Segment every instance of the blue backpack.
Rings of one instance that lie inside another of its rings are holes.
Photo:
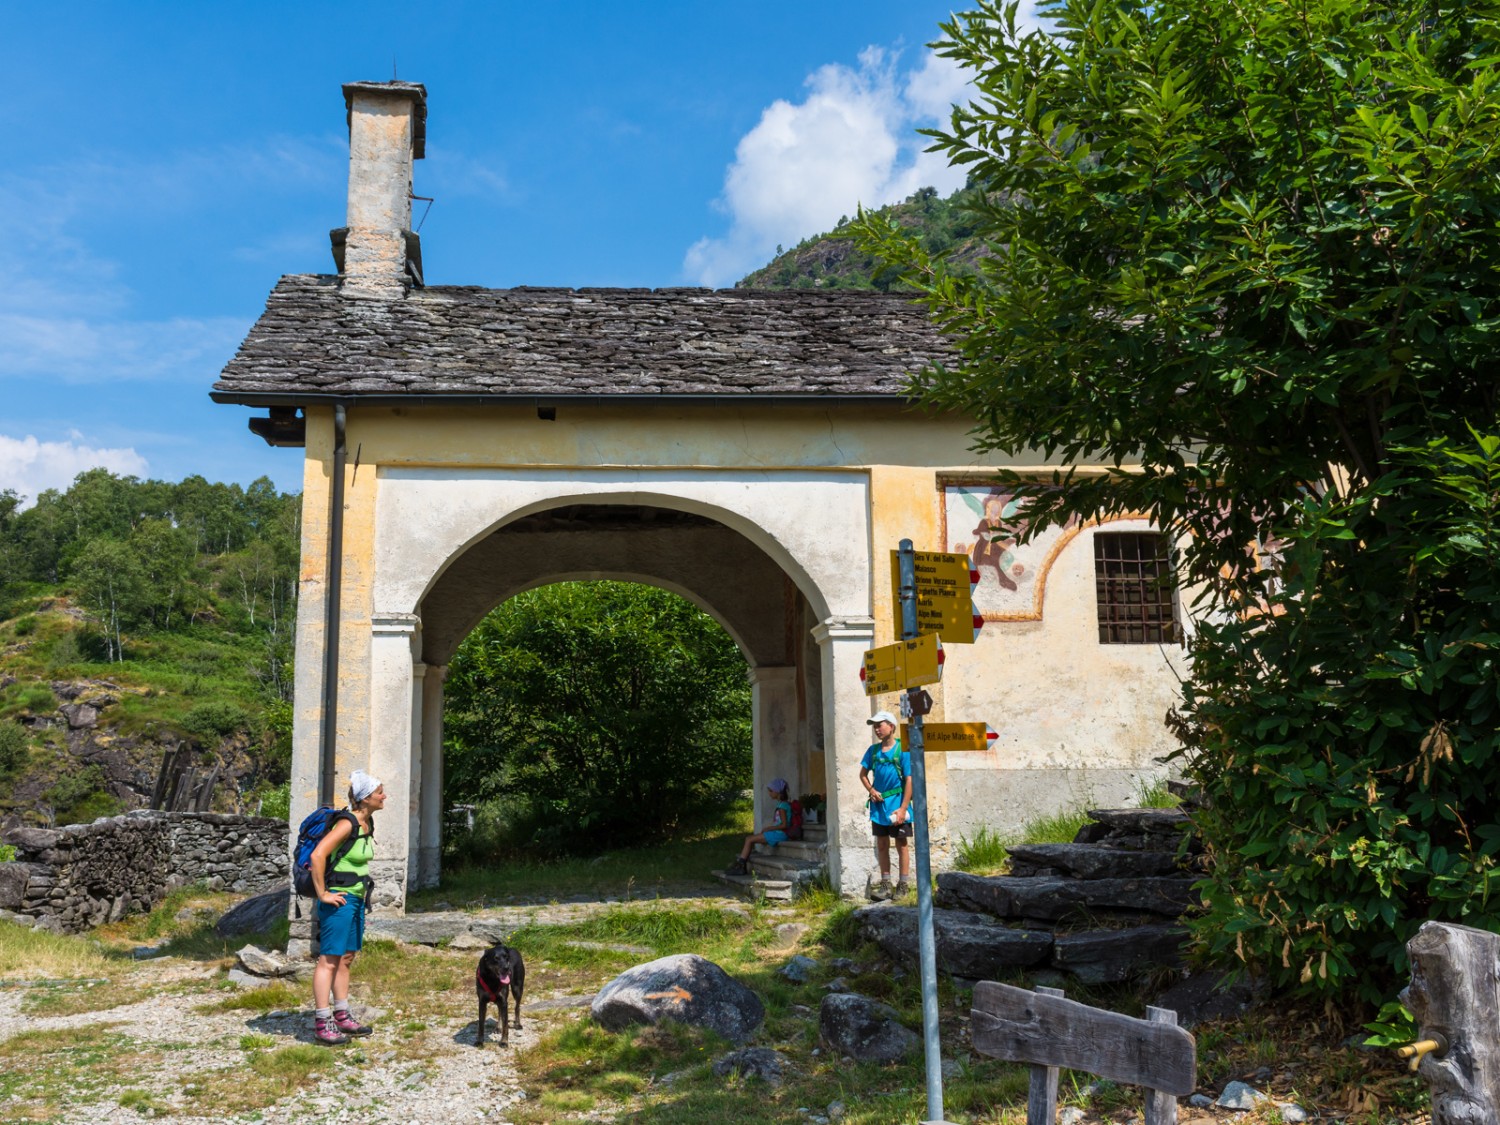
[[[295,893],[300,897],[311,897],[314,893],[310,864],[313,851],[340,818],[349,821],[352,830],[349,836],[335,851],[327,865],[330,869],[337,864],[354,844],[360,833],[359,822],[350,810],[323,806],[311,813],[301,822],[293,855],[292,877]]]

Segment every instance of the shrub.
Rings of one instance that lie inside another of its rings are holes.
[[[14,634],[18,637],[23,637],[31,635],[35,631],[37,624],[37,617],[33,614],[28,614],[17,619],[14,626]]]
[[[206,742],[214,741],[249,728],[251,719],[245,709],[234,703],[225,701],[212,701],[197,704],[186,713],[182,724],[187,731]]]
[[[259,815],[276,819],[288,820],[290,816],[290,782],[287,781],[278,786],[268,789],[261,795],[259,807]]]
[[[0,776],[6,776],[15,772],[26,761],[29,745],[29,738],[24,728],[18,723],[11,721],[0,721]]]
[[[86,823],[100,817],[117,815],[121,810],[119,802],[105,790],[106,780],[102,768],[97,765],[90,765],[76,773],[65,775],[43,794],[43,799],[54,808],[54,824]]]

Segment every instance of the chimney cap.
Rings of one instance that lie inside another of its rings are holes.
[[[412,143],[414,160],[425,158],[425,126],[427,113],[426,88],[424,84],[392,80],[384,82],[362,81],[347,83],[342,87],[346,103],[346,121],[352,120],[352,106],[356,92],[394,95],[410,98],[413,103]]]

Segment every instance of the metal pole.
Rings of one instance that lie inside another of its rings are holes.
[[[944,1121],[938,996],[932,897],[924,749],[923,717],[914,705],[910,722],[911,744],[907,749],[911,756],[913,797],[912,806],[915,828],[915,858],[918,905],[919,958],[922,1001],[927,1103],[927,1120],[934,1122]],[[902,640],[917,638],[915,563],[913,542],[904,538],[899,545],[899,592],[902,616]],[[921,688],[908,689],[908,698],[916,705]]]

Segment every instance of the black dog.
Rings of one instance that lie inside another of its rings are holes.
[[[487,1006],[492,1002],[497,1006],[501,1028],[501,1046],[507,1046],[510,1026],[507,996],[514,996],[515,1028],[522,1029],[521,1008],[525,976],[524,962],[519,951],[498,942],[482,955],[476,969],[476,990],[479,1008],[479,1019],[476,1047],[484,1046]]]

